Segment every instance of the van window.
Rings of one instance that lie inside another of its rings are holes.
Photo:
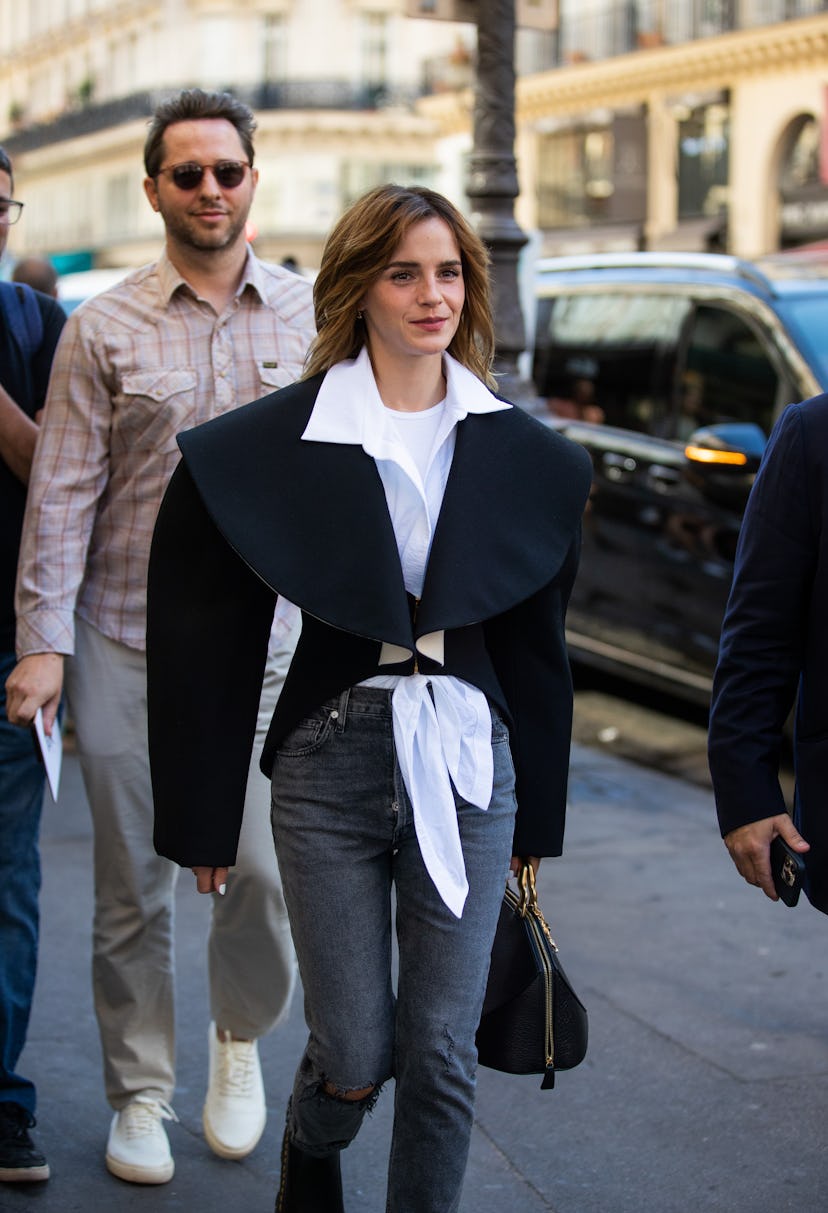
[[[779,376],[756,330],[743,318],[728,308],[705,304],[696,308],[690,321],[684,366],[680,384],[676,437],[683,441],[698,427],[729,422],[752,422],[768,434],[771,428],[779,390]]]
[[[828,382],[828,350],[826,350],[825,335],[828,330],[828,293],[802,297],[795,297],[778,301],[778,309],[780,314],[811,363],[822,383]]]
[[[551,412],[558,412],[563,401],[579,398],[588,383],[590,397],[600,409],[606,424],[648,433],[660,433],[670,417],[680,336],[692,306],[687,299],[655,293],[617,291],[564,294],[538,300],[536,340],[533,374],[537,393],[546,399]]]

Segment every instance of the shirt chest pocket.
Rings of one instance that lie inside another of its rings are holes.
[[[176,449],[176,434],[196,423],[196,391],[198,380],[196,372],[189,368],[175,369],[158,368],[154,370],[127,372],[123,374],[115,412],[113,442],[132,449],[167,451]]]
[[[292,384],[300,377],[302,370],[301,364],[293,364],[287,363],[278,365],[266,362],[258,362],[257,366],[262,387],[262,394],[266,395],[275,390]]]

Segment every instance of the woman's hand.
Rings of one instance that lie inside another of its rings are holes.
[[[524,857],[513,855],[510,864],[510,871],[513,876],[517,876],[522,865],[528,862],[533,869],[533,873],[536,877],[541,860],[538,856],[528,856]]]
[[[209,893],[216,892],[222,895],[225,893],[226,884],[229,868],[222,867],[194,866],[192,870],[196,878],[197,889],[198,893]]]

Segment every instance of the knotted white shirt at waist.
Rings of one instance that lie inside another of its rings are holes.
[[[489,807],[493,786],[493,760],[491,744],[491,711],[486,696],[476,688],[451,675],[418,675],[379,675],[362,684],[391,688],[394,737],[402,778],[412,806],[416,835],[425,866],[444,903],[459,918],[462,914],[468,889],[453,788],[467,802],[483,811]]]

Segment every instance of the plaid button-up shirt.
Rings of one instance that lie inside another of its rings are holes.
[[[41,652],[74,652],[74,611],[109,638],[141,651],[145,646],[147,565],[155,518],[166,486],[179,459],[176,434],[298,379],[314,329],[310,283],[287,270],[258,261],[250,251],[238,291],[220,316],[184,282],[164,253],[156,264],[137,270],[117,286],[87,302],[68,319],[54,362],[46,406],[31,474],[18,571],[16,602],[18,656]]]

